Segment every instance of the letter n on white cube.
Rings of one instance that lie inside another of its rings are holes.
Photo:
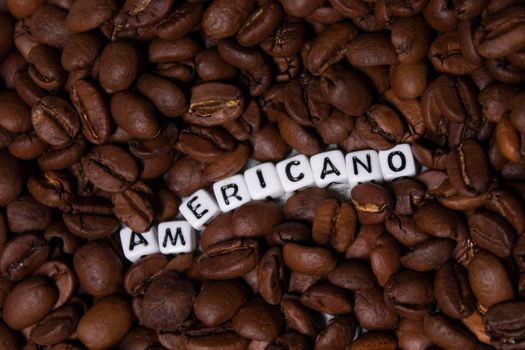
[[[158,242],[161,254],[169,254],[188,253],[194,251],[196,248],[196,236],[193,228],[188,221],[171,221],[160,223],[157,228],[158,234]]]
[[[413,155],[409,144],[400,144],[388,150],[383,151],[379,151],[379,159],[382,173],[385,181],[391,181],[397,178],[404,177],[411,177],[416,175],[416,167]]]

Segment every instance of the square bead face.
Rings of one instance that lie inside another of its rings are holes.
[[[277,163],[276,168],[284,190],[287,194],[304,188],[313,186],[315,182],[308,158],[304,155],[298,155]]]
[[[252,199],[255,200],[260,200],[268,198],[277,198],[284,194],[284,190],[281,183],[275,166],[273,163],[267,162],[246,170],[244,173],[244,179]]]
[[[378,152],[374,150],[364,150],[348,153],[345,158],[350,186],[351,188],[360,183],[374,181],[379,183],[383,181],[383,177],[379,160]]]
[[[133,232],[129,227],[123,227],[120,232],[121,245],[125,256],[130,262],[135,262],[143,256],[159,253],[160,252],[157,240],[157,231],[155,227],[153,227],[148,231],[141,233]]]
[[[251,201],[251,198],[243,176],[239,174],[216,182],[213,186],[213,190],[219,206],[222,212],[228,212],[241,206],[241,205]]]
[[[208,222],[215,217],[220,214],[220,210],[217,204],[210,194],[205,190],[202,189],[197,191],[190,196],[184,199],[179,207],[179,211],[190,224],[196,229],[200,229]]]
[[[379,151],[379,159],[383,177],[385,181],[391,181],[397,178],[404,177],[411,177],[416,175],[416,167],[413,155],[409,144],[401,144],[385,151]]]
[[[316,186],[319,187],[325,187],[332,183],[344,183],[348,182],[345,160],[343,153],[338,150],[333,150],[331,151],[323,152],[310,157],[310,162]]]
[[[169,254],[188,253],[194,251],[197,247],[195,229],[186,221],[170,221],[161,223],[157,226],[158,236],[158,242],[161,254]]]

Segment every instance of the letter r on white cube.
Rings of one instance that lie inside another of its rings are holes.
[[[161,254],[169,254],[188,253],[194,251],[196,248],[196,236],[193,228],[188,221],[171,221],[160,223],[157,228],[158,234],[158,242]]]
[[[404,177],[411,177],[416,175],[416,167],[410,144],[400,144],[390,149],[383,151],[379,151],[379,158],[382,174],[385,181],[391,181],[397,178]]]
[[[213,186],[213,190],[219,206],[222,212],[228,212],[239,207],[247,202],[251,201],[251,197],[243,176],[239,174],[216,182]]]
[[[179,207],[179,211],[190,224],[193,227],[198,230],[202,228],[208,222],[215,217],[220,214],[220,210],[215,201],[206,190],[201,189],[197,191],[190,196],[184,199]]]
[[[120,231],[120,235],[121,245],[125,256],[130,262],[135,262],[143,256],[155,254],[160,252],[157,242],[157,232],[155,227],[151,227],[148,231],[140,233],[133,232],[129,227],[123,227]]]

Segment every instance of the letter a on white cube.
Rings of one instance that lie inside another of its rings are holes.
[[[244,173],[244,178],[252,199],[255,200],[261,200],[269,197],[273,198],[277,198],[284,194],[284,190],[275,167],[274,163],[267,162],[246,170]]]
[[[208,222],[219,214],[220,214],[220,210],[215,201],[206,190],[201,189],[197,191],[190,196],[184,199],[179,207],[179,211],[190,224],[193,227],[198,230],[202,228]]]
[[[351,188],[360,183],[374,181],[379,183],[383,181],[383,178],[379,161],[378,152],[374,150],[363,150],[361,151],[351,152],[346,155],[346,161],[348,176]]]
[[[239,207],[247,202],[251,201],[249,191],[242,175],[238,174],[217,182],[213,186],[213,190],[220,208],[224,212],[228,212]]]
[[[140,233],[133,232],[129,227],[123,227],[120,231],[120,235],[121,245],[125,256],[130,262],[135,262],[143,256],[155,254],[160,252],[157,242],[157,232],[155,227],[153,227],[148,231]]]
[[[382,174],[385,181],[391,181],[397,178],[404,177],[411,177],[416,175],[416,167],[412,151],[409,144],[400,144],[388,150],[382,151],[379,152],[379,157]]]
[[[171,221],[160,223],[157,228],[158,234],[158,242],[161,254],[169,254],[188,253],[194,251],[196,248],[196,236],[193,227],[186,221]]]
[[[316,186],[322,188],[334,183],[346,183],[348,180],[344,156],[342,152],[338,150],[330,150],[332,151],[323,152],[310,157],[310,162]]]

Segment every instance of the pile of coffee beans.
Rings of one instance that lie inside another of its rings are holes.
[[[0,350],[162,349],[283,350],[446,349],[454,350],[525,349],[525,2],[519,0],[0,0]],[[123,256],[116,233],[122,225],[138,233],[177,216],[180,199],[244,169],[249,159],[277,163],[294,151],[311,156],[334,144],[345,153],[364,149],[385,150],[406,142],[424,171],[415,178],[402,178],[386,184],[362,183],[352,188],[350,201],[329,188],[309,188],[292,194],[282,207],[272,200],[252,201],[209,222],[200,238],[200,252],[170,256],[152,254],[130,265]]]

